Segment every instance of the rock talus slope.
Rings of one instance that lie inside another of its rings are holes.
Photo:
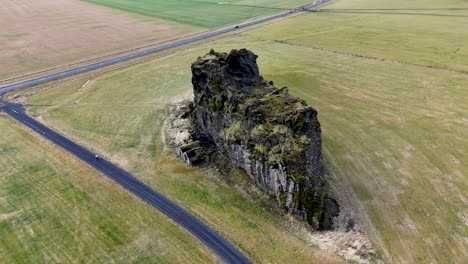
[[[229,54],[212,51],[203,57],[199,57],[192,66],[192,80],[194,92],[194,102],[191,117],[195,134],[199,139],[213,143],[220,152],[231,160],[233,164],[244,169],[260,189],[275,197],[279,205],[289,212],[304,218],[316,229],[331,229],[333,224],[333,218],[339,214],[339,206],[329,193],[325,176],[321,148],[321,131],[316,110],[307,105],[305,101],[290,95],[286,88],[278,89],[270,82],[266,82],[260,74],[256,61],[257,55],[245,49],[233,50]]]

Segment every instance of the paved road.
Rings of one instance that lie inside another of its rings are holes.
[[[0,100],[0,109],[20,122],[77,157],[119,184],[126,189],[154,207],[182,226],[206,245],[216,254],[222,258],[226,263],[252,263],[237,248],[213,230],[189,213],[167,198],[133,176],[128,172],[105,160],[101,159],[97,161],[93,153],[83,147],[61,135],[37,121],[26,114],[22,105],[5,103]],[[234,27],[220,30],[155,48],[127,55],[113,59],[77,68],[0,88],[0,99],[7,92],[40,84],[97,69],[121,62],[159,52],[217,36],[243,28],[248,27],[293,14],[297,12],[302,12],[328,2],[331,0],[321,0],[311,4],[307,5],[302,9],[292,10],[275,15],[250,22]]]
[[[115,64],[121,62],[148,55],[196,42],[231,32],[276,19],[288,16],[300,12],[307,11],[308,9],[316,7],[330,1],[331,0],[319,0],[313,4],[305,5],[303,9],[297,9],[284,12],[264,18],[259,19],[233,27],[211,32],[206,34],[183,40],[158,47],[130,54],[112,59],[65,71],[26,81],[11,85],[5,86],[0,88],[0,97],[6,93],[15,90],[49,82],[55,80],[94,70]]]
[[[189,213],[167,198],[133,176],[130,173],[103,159],[96,160],[93,153],[40,123],[26,114],[22,105],[14,104],[4,104],[2,108],[6,113],[52,142],[61,147],[82,160],[122,186],[126,189],[154,207],[185,228],[205,244],[227,263],[251,263],[237,248],[209,227]]]

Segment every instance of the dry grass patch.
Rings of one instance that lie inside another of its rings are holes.
[[[181,168],[169,154],[163,154],[159,132],[167,110],[162,106],[190,89],[190,63],[198,56],[213,48],[220,51],[243,47],[251,49],[260,55],[259,62],[263,76],[281,86],[289,86],[292,93],[305,99],[318,110],[323,129],[324,151],[330,172],[350,203],[366,223],[375,243],[390,262],[415,263],[464,263],[467,258],[468,238],[467,214],[468,208],[467,159],[467,99],[468,75],[457,71],[431,68],[434,64],[451,69],[466,69],[466,55],[451,59],[445,56],[468,38],[460,25],[467,22],[451,18],[428,21],[426,17],[408,22],[407,17],[395,16],[371,19],[369,15],[310,14],[266,26],[200,47],[182,50],[173,55],[95,79],[84,92],[79,90],[84,82],[47,91],[32,97],[29,102],[37,104],[48,103],[52,106],[36,106],[30,110],[68,135],[72,135],[89,145],[100,146],[113,155],[124,155],[129,161],[129,169],[139,177],[199,215],[248,252],[256,260],[275,260],[280,242],[298,249],[294,255],[298,261],[314,255],[312,246],[282,238],[293,234],[275,228],[275,217],[263,212],[256,213],[259,204],[244,202],[242,196],[214,173]],[[411,35],[413,44],[405,41],[403,45],[386,41],[406,34]],[[102,113],[89,105],[110,102]],[[372,37],[352,38],[353,34],[360,34],[375,32]],[[324,46],[327,40],[332,49],[316,49],[317,43]],[[444,33],[443,37],[431,36],[431,30]],[[147,108],[133,106],[149,102],[154,106]],[[73,106],[61,105],[76,100],[81,102]],[[388,60],[366,58],[371,54]],[[254,254],[253,249],[261,249],[262,255]],[[345,28],[348,35],[337,34]],[[249,222],[257,225],[257,229],[249,227]],[[436,26],[439,20],[445,27]],[[399,53],[398,62],[393,60]]]
[[[2,29],[0,36],[0,80],[50,68],[90,59],[146,44],[153,43],[201,30],[201,28],[156,18],[150,18],[131,14],[74,0],[45,0],[41,1],[29,0],[17,0],[13,1],[3,1],[0,10],[0,22]]]
[[[165,153],[160,133],[170,105],[173,99],[185,94],[190,88],[190,61],[206,47],[196,51],[185,52],[181,58],[178,54],[170,55],[157,63],[151,62],[103,75],[90,82],[85,90],[81,88],[88,80],[72,82],[66,85],[44,91],[31,97],[29,103],[35,104],[30,109],[31,113],[42,117],[44,121],[68,136],[114,160],[116,157],[129,161],[121,164],[138,177],[169,197],[188,210],[198,216],[243,250],[249,257],[258,262],[295,262],[338,263],[340,258],[322,255],[314,245],[301,233],[290,230],[285,222],[277,219],[277,214],[264,210],[258,202],[246,198],[215,172],[189,168],[176,159],[171,151]]]

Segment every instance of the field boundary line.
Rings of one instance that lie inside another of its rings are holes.
[[[371,12],[361,11],[350,11],[340,10],[324,9],[320,11],[322,12],[331,13],[352,14],[358,14],[379,15],[406,15],[411,16],[415,15],[424,16],[432,16],[447,17],[451,17],[468,18],[468,15],[457,15],[447,14],[427,13],[407,12],[393,12],[375,11]]]
[[[313,50],[322,51],[327,53],[345,55],[353,57],[365,59],[399,64],[404,65],[424,68],[436,70],[452,72],[455,73],[468,75],[468,71],[440,67],[429,65],[420,64],[408,62],[396,60],[382,58],[371,56],[347,52],[335,50],[312,46],[308,46],[292,43],[287,41],[283,41],[273,40],[273,42],[287,45],[308,48]],[[260,40],[268,41],[267,39],[256,38]],[[248,35],[252,38],[253,36]]]
[[[111,59],[83,66],[44,76],[29,80],[24,81],[1,87],[0,88],[0,97],[11,91],[46,83],[56,80],[87,72],[106,67],[123,62],[168,50],[178,47],[185,46],[189,44],[212,38],[236,31],[240,29],[247,28],[253,26],[299,13],[310,11],[309,8],[314,8],[327,3],[331,0],[319,0],[319,1],[302,7],[301,9],[284,12],[279,13],[240,24],[233,27],[229,27],[190,38],[166,44],[165,45],[125,55]]]
[[[81,60],[67,64],[56,66],[49,68],[32,72],[19,75],[0,80],[0,84],[6,86],[13,81],[22,79],[27,77],[32,76],[38,75],[42,73],[52,72],[56,70],[62,69],[66,70],[68,68],[89,62],[96,61],[107,58],[111,59],[112,57],[128,53],[136,52],[139,50],[145,51],[143,49],[153,47],[155,48],[159,45],[189,38],[203,35],[229,28],[237,24],[237,23],[230,23],[216,28],[199,31],[169,39],[161,41],[140,46],[138,46],[111,53],[98,56],[83,60]],[[285,11],[288,10],[297,10],[303,6],[309,6],[314,5],[309,2],[292,8],[286,8],[264,7],[261,8],[265,8]],[[268,15],[256,17],[242,21],[238,22],[239,23],[247,23],[266,18],[276,15],[274,14],[270,14]],[[323,4],[333,1],[334,0],[321,0],[316,6]],[[214,4],[219,4],[214,2],[182,0],[188,2],[200,2]],[[247,7],[260,8],[260,6],[238,5],[234,6],[243,6]],[[226,5],[235,5],[233,4],[223,4]]]

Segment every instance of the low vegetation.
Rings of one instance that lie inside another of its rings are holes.
[[[38,94],[30,98],[30,112],[53,127],[118,163],[198,216],[240,247],[255,261],[302,262],[321,261],[316,249],[300,236],[288,231],[272,213],[266,211],[257,203],[248,200],[231,186],[243,179],[239,175],[224,179],[214,172],[187,168],[174,158],[172,152],[165,150],[159,131],[172,101],[190,91],[190,62],[211,48],[222,51],[243,47],[253,50],[259,55],[259,64],[266,79],[275,81],[276,86],[288,86],[291,93],[304,99],[318,111],[323,131],[323,146],[329,172],[343,196],[354,210],[361,213],[360,224],[365,225],[376,246],[388,261],[407,263],[463,263],[467,257],[468,217],[467,200],[467,153],[466,88],[468,84],[466,46],[467,41],[466,18],[459,17],[359,14],[319,12],[299,16],[197,47],[182,50],[157,60],[100,76],[83,86],[88,80],[78,80]],[[465,2],[455,1],[409,1],[398,0],[379,8],[401,6],[408,8],[452,7]],[[369,0],[359,0],[363,7],[377,7]],[[359,5],[346,6],[338,2],[335,7],[361,8]],[[465,11],[446,11],[461,13]]]
[[[447,69],[458,71],[468,72],[468,48],[465,42],[468,37],[468,33],[466,29],[468,25],[468,3],[463,5],[458,1],[430,1],[431,5],[423,3],[426,1],[340,1],[319,13],[314,13],[281,22],[282,26],[270,27],[266,30],[255,30],[247,34],[264,39],[273,40],[287,44],[307,47],[320,51],[353,56],[365,59],[385,60],[391,63],[416,64],[427,67]],[[384,10],[360,10],[364,14],[354,13],[336,13],[326,10],[334,8],[377,8],[377,5]],[[397,14],[406,12],[414,13],[419,12],[432,13],[435,15],[407,15]],[[413,8],[420,6],[419,10],[385,10],[387,8]],[[444,10],[444,7],[465,7],[465,10]],[[450,16],[441,17],[436,14],[463,15],[467,17]],[[442,10],[424,10],[424,7],[429,8],[442,8]],[[286,27],[289,33],[283,32]],[[378,13],[383,12],[388,14]]]
[[[176,159],[172,150],[165,149],[160,133],[163,122],[167,116],[171,99],[183,94],[190,88],[190,76],[185,74],[182,65],[174,62],[174,57],[168,56],[160,66],[160,71],[155,71],[155,64],[136,66],[144,72],[145,68],[151,71],[137,77],[133,68],[126,70],[129,78],[134,78],[133,92],[129,93],[128,88],[131,84],[122,82],[120,88],[117,81],[124,73],[120,71],[110,75],[104,75],[90,83],[85,89],[80,89],[86,81],[79,81],[35,95],[31,103],[47,102],[50,107],[36,106],[31,107],[31,113],[65,134],[87,146],[104,157],[108,158],[123,167],[197,216],[242,249],[253,261],[291,261],[300,263],[312,260],[321,263],[334,263],[339,262],[338,258],[322,256],[306,235],[292,230],[281,220],[276,219],[280,211],[274,213],[261,207],[272,205],[272,201],[258,192],[253,186],[249,187],[259,200],[255,202],[243,196],[234,186],[247,183],[245,175],[236,173],[227,178],[223,178],[214,171],[193,169]],[[193,54],[188,54],[186,66],[192,58]],[[143,90],[149,93],[145,97]],[[169,250],[178,251],[177,247]]]
[[[160,42],[203,30],[203,28],[168,20],[141,16],[78,1],[63,1],[59,2],[52,0],[37,1],[21,0],[3,2],[0,11],[0,22],[2,29],[0,36],[0,86],[17,81],[10,78],[45,70],[52,70],[57,67],[62,67],[54,71],[64,70],[74,63],[74,67],[81,65],[84,60],[88,64],[103,56],[108,56],[122,51]],[[45,73],[34,75],[26,77],[28,79],[46,74]]]
[[[142,0],[138,1],[126,0],[83,0],[85,1],[109,7],[143,15],[148,16],[166,19],[198,26],[211,28],[246,20],[258,16],[270,14],[278,12],[278,8],[293,8],[311,1],[303,0],[289,0],[285,1],[269,0],[256,1],[248,0],[214,1],[197,1],[175,0],[170,1],[164,0]]]
[[[135,263],[150,262],[166,263],[209,262],[222,262],[200,242],[160,213],[127,192],[117,185],[73,157],[4,117],[0,117],[0,125],[2,129],[0,136],[0,219],[0,259],[6,263],[69,263],[112,262],[116,260]]]

